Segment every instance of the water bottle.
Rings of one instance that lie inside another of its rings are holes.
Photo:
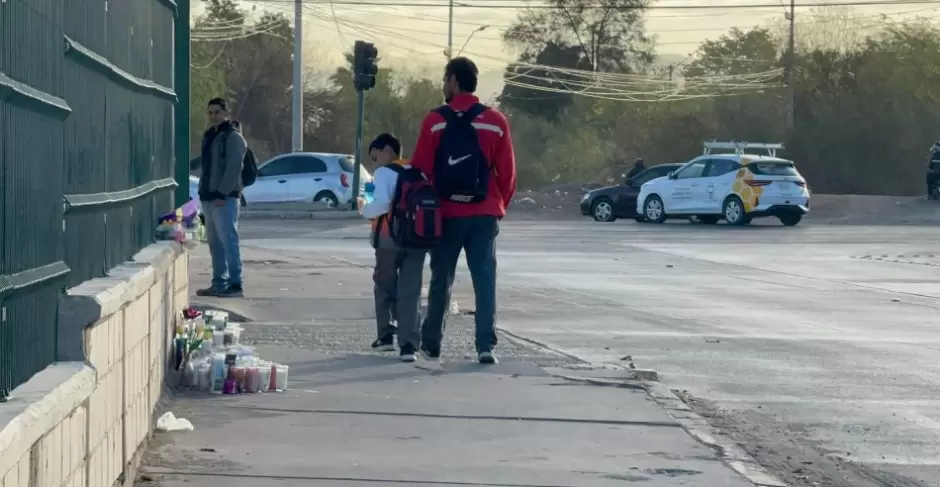
[[[374,191],[375,187],[373,182],[367,182],[364,186],[363,198],[367,203],[371,203],[374,199]]]

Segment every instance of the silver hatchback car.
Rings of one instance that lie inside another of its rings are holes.
[[[322,202],[331,207],[347,203],[351,200],[354,169],[354,156],[345,154],[310,152],[297,152],[277,156],[260,165],[258,175],[254,184],[243,190],[244,204],[263,203],[313,202]],[[366,182],[370,182],[373,178],[365,168],[361,168],[360,179],[360,194],[362,194]]]

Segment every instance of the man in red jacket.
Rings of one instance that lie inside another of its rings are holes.
[[[515,161],[508,122],[500,111],[480,104],[475,94],[479,73],[475,64],[467,57],[457,57],[447,63],[443,80],[443,91],[447,104],[428,113],[424,119],[411,161],[412,166],[423,170],[442,198],[443,230],[441,241],[432,251],[427,315],[422,326],[422,354],[427,360],[439,361],[445,312],[449,307],[457,263],[461,250],[465,251],[467,264],[471,274],[475,295],[476,348],[480,364],[494,364],[498,361],[493,353],[497,342],[495,326],[496,314],[496,267],[495,240],[499,232],[499,220],[503,217],[516,189]]]

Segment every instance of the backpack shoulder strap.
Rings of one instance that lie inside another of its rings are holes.
[[[477,104],[472,105],[469,109],[464,112],[464,117],[472,122],[475,118],[484,112],[489,109],[489,107],[480,103],[475,103]]]
[[[437,113],[443,117],[447,122],[451,121],[455,118],[456,114],[454,110],[447,104],[445,104],[431,111]]]
[[[396,163],[392,163],[382,166],[383,168],[387,168],[393,171],[398,174],[402,174],[405,170],[402,166]]]

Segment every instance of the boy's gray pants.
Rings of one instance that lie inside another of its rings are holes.
[[[378,248],[375,252],[376,262],[373,277],[378,339],[390,343],[394,336],[397,332],[399,348],[409,343],[417,350],[420,344],[420,303],[426,251]],[[393,322],[397,320],[397,331]]]

